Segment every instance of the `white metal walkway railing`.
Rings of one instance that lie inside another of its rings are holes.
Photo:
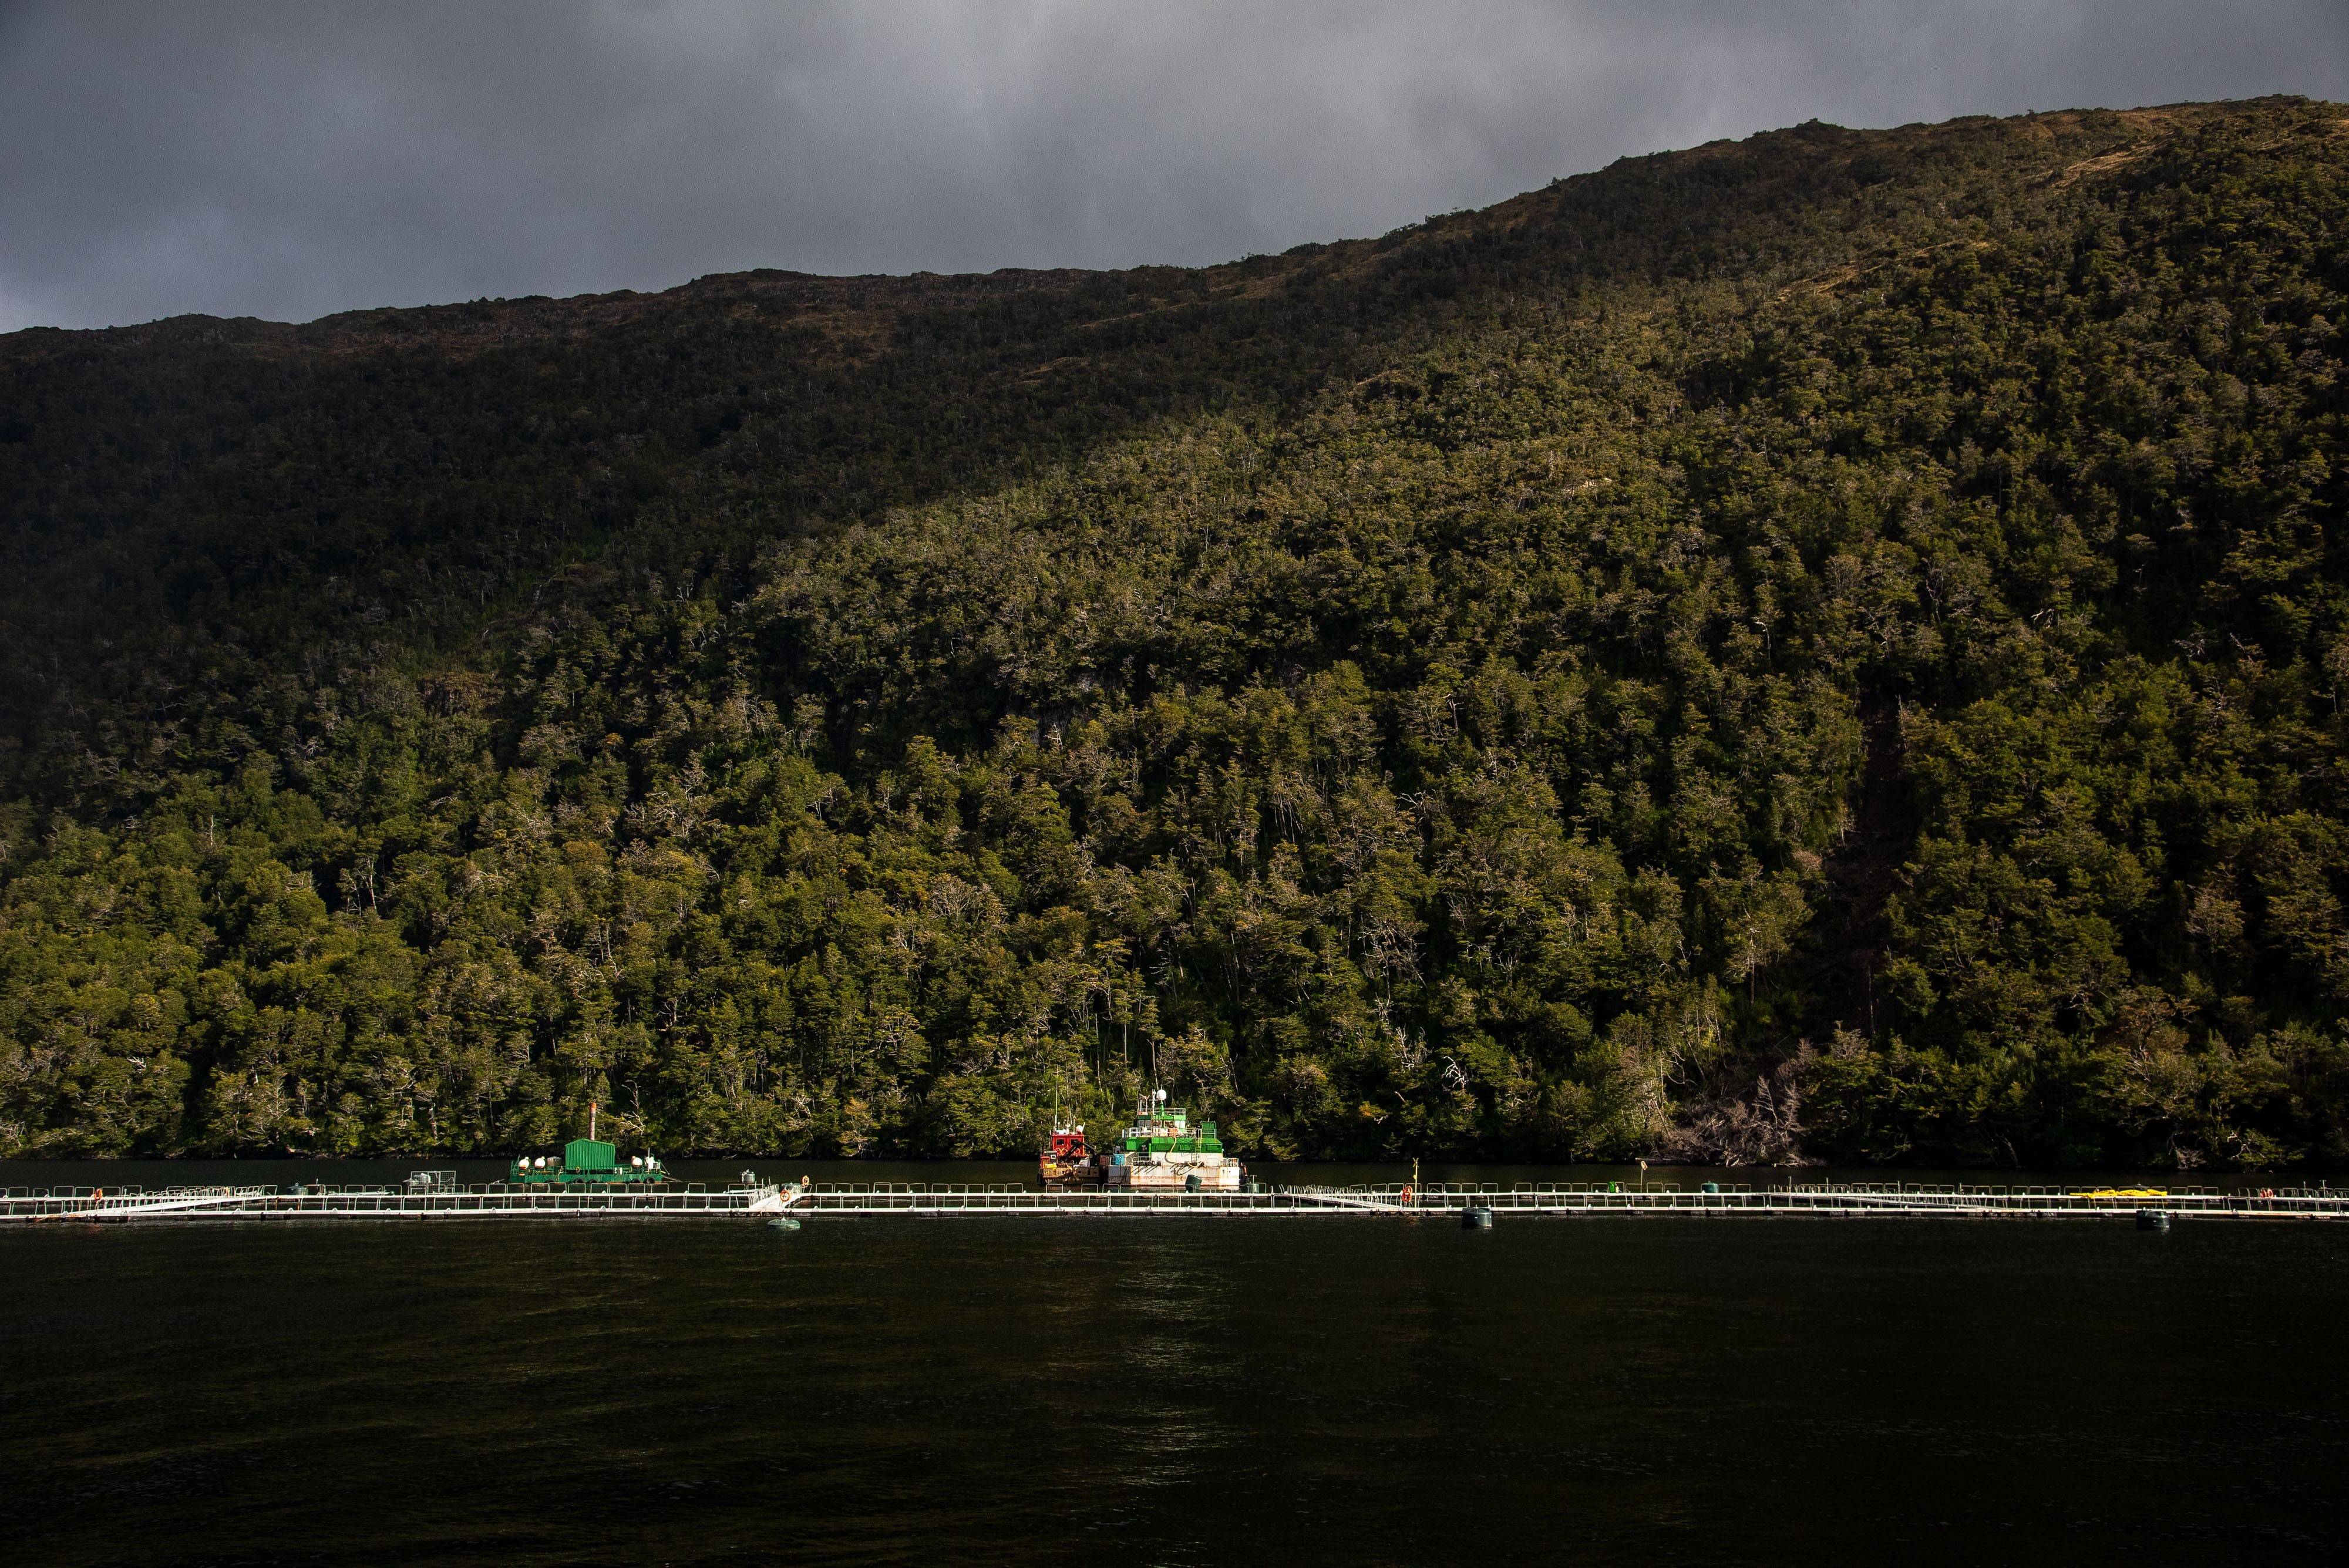
[[[768,1216],[1373,1218],[1445,1217],[1481,1208],[1500,1216],[1570,1218],[1605,1216],[1896,1218],[2096,1218],[2153,1210],[2183,1219],[2349,1220],[2349,1189],[2300,1187],[2240,1190],[2179,1187],[2112,1188],[1863,1182],[1626,1186],[1620,1182],[1302,1186],[1226,1193],[1040,1189],[1005,1183],[770,1183],[746,1179],[726,1188],[686,1182],[637,1187],[486,1185],[230,1187],[13,1189],[0,1193],[0,1223],[320,1220],[449,1220]]]
[[[782,1189],[771,1183],[714,1189],[704,1183],[673,1183],[655,1187],[509,1186],[409,1188],[299,1184],[292,1190],[264,1187],[221,1187],[15,1189],[0,1192],[0,1222],[57,1220],[100,1222],[207,1220],[381,1219],[393,1220],[597,1217],[681,1217],[781,1212]]]

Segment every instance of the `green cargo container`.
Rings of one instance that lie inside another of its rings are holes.
[[[566,1171],[576,1173],[615,1171],[617,1168],[616,1145],[593,1139],[573,1139],[564,1147],[564,1164]]]

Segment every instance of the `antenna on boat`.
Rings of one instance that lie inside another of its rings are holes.
[[[591,1141],[595,1140],[596,1130],[597,1104],[591,1099],[591,1121],[589,1137]]]

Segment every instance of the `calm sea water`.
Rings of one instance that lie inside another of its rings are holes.
[[[9,1561],[47,1563],[1363,1563],[2338,1562],[2349,1552],[2349,1226],[2180,1224],[2167,1235],[2095,1222],[1516,1220],[1483,1233],[1433,1222],[813,1220],[793,1234],[747,1222],[40,1228],[0,1231],[0,1534]],[[242,1166],[243,1179],[369,1179],[404,1168]],[[203,1179],[219,1168],[145,1168],[115,1183]],[[57,1170],[10,1166],[0,1182],[47,1184]]]

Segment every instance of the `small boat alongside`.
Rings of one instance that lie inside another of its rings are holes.
[[[1046,1188],[1082,1188],[1102,1185],[1103,1167],[1096,1162],[1088,1144],[1082,1123],[1071,1127],[1057,1127],[1052,1129],[1048,1145],[1039,1157],[1039,1177]]]

